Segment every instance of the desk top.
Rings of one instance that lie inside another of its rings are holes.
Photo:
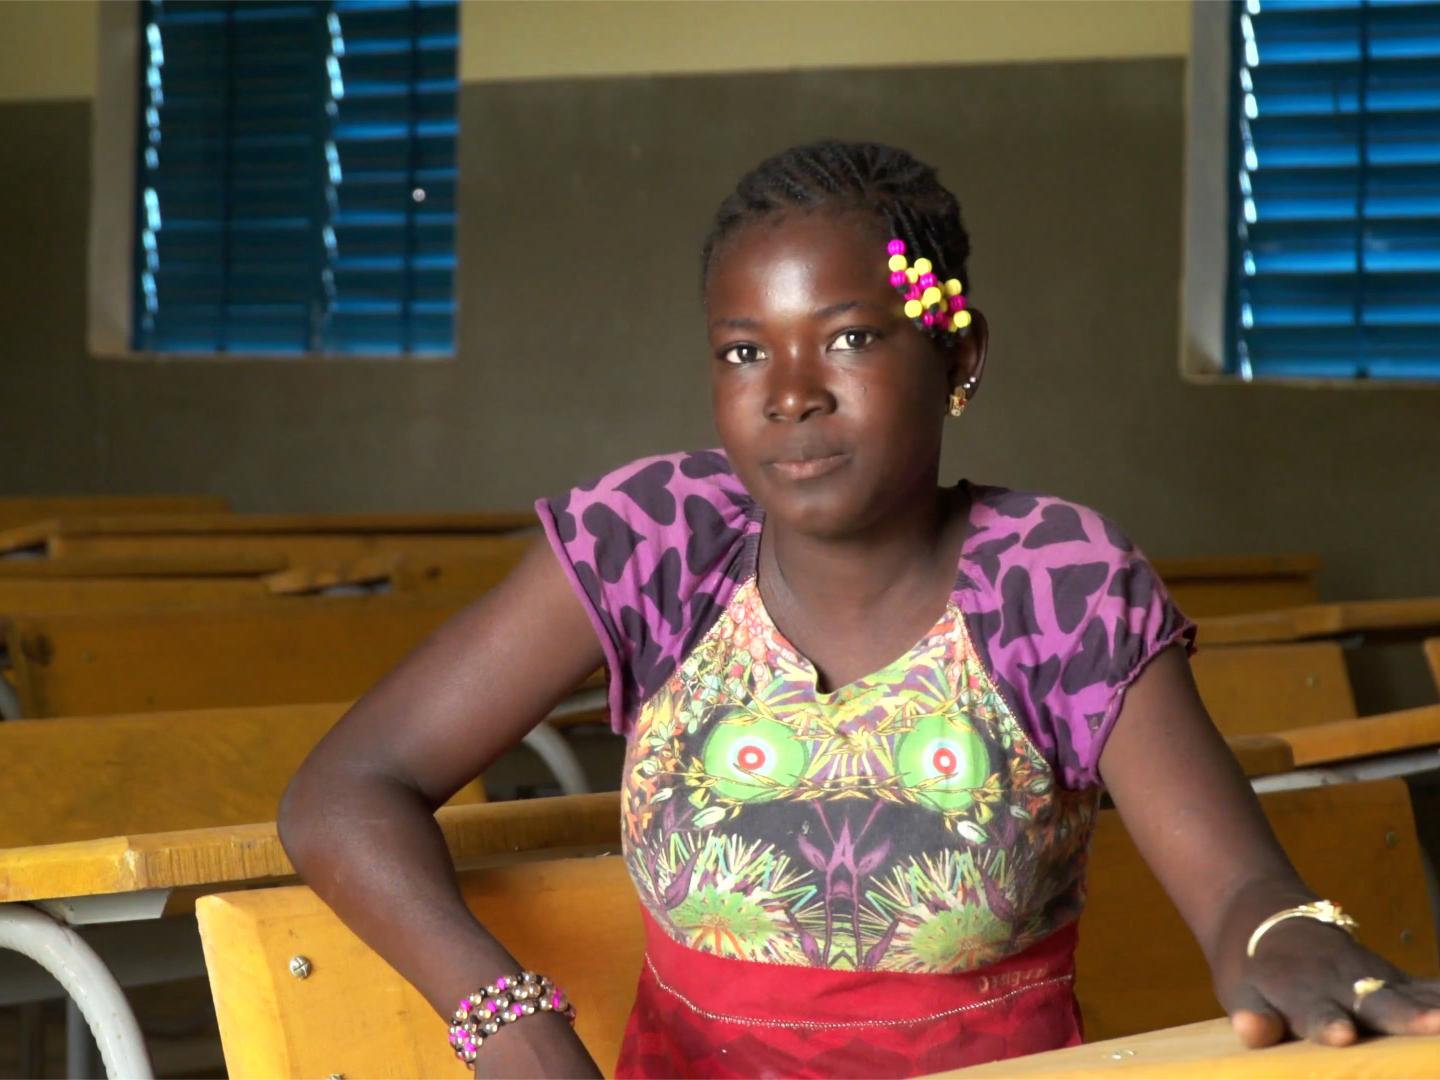
[[[531,511],[484,511],[441,513],[282,514],[184,513],[133,515],[97,515],[49,518],[0,531],[0,551],[35,547],[61,536],[200,535],[389,534],[425,533],[494,534],[533,528],[539,523]]]
[[[109,895],[146,890],[228,886],[291,877],[295,872],[281,845],[273,822],[128,836],[0,850],[0,903]],[[446,807],[435,814],[454,859],[463,864],[540,850],[551,856],[619,846],[619,792],[606,793]]]
[[[1404,631],[1419,632],[1440,628],[1440,597],[1415,598],[1308,605],[1249,614],[1197,618],[1199,646],[1203,647],[1218,645],[1255,644],[1345,636],[1349,634]]]
[[[1152,1077],[1167,1080],[1289,1080],[1340,1080],[1347,1077],[1368,1080],[1409,1080],[1440,1075],[1440,1037],[1395,1037],[1367,1040],[1347,1048],[1325,1047],[1306,1042],[1291,1042],[1260,1050],[1245,1050],[1232,1032],[1229,1021],[1224,1018],[954,1071],[940,1075],[957,1080],[990,1077],[1045,1077],[1054,1080],[1076,1080],[1111,1077],[1133,1080]]]

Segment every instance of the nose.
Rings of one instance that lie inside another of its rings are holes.
[[[766,420],[795,423],[833,412],[836,406],[836,401],[816,365],[801,359],[772,364],[765,403]]]

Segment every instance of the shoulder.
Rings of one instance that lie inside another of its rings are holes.
[[[1111,520],[1091,508],[1053,496],[977,485],[973,490],[970,522],[955,595],[969,626],[973,643],[1001,691],[1068,786],[1082,787],[1097,783],[1097,760],[1127,687],[1157,652],[1176,643],[1191,646],[1195,628],[1170,601],[1162,582],[1137,545]]]
[[[645,458],[628,463],[560,495],[537,502],[536,508],[552,547],[585,606],[603,646],[612,674],[612,712],[616,730],[625,730],[641,702],[661,685],[722,610],[750,566],[760,525],[755,505],[720,450],[700,450]]]
[[[965,570],[972,586],[983,592],[988,588],[1014,594],[1044,591],[1053,597],[1056,607],[1052,614],[1057,627],[1068,632],[1077,628],[1091,597],[1102,589],[1129,596],[1154,580],[1154,572],[1129,536],[1113,521],[1089,507],[1053,495],[976,485],[974,489],[968,536],[964,548]]]
[[[691,574],[704,575],[740,536],[754,511],[754,502],[736,477],[722,450],[698,450],[648,457],[633,461],[537,505],[543,516],[552,517],[557,538],[570,550],[572,558],[590,563],[602,581],[614,583],[622,578],[633,559],[656,566],[671,551],[684,560]]]

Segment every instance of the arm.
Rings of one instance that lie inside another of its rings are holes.
[[[313,750],[292,781],[281,804],[278,822],[282,843],[302,876],[349,927],[406,978],[447,1020],[461,996],[522,967],[473,917],[464,904],[434,810],[511,746],[602,661],[600,645],[584,611],[545,540],[539,540],[505,581],[450,620],[362,699]],[[476,1068],[496,1076],[599,1075],[566,1021],[545,1013],[526,1019],[483,1048]]]
[[[1174,646],[1157,655],[1129,690],[1100,760],[1101,774],[1134,842],[1196,936],[1210,965],[1217,994],[1241,1040],[1251,1047],[1271,1044],[1291,1034],[1336,1046],[1355,1041],[1358,1027],[1390,1034],[1440,1034],[1440,983],[1414,981],[1337,929],[1308,919],[1289,919],[1266,934],[1253,960],[1244,956],[1249,935],[1269,914],[1316,898],[1299,877],[1273,835],[1258,802],[1202,704],[1182,650]],[[1390,985],[1366,998],[1360,1013],[1352,1015],[1353,981],[1364,976],[1384,977]]]

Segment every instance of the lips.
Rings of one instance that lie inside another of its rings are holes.
[[[821,450],[792,453],[769,463],[769,467],[786,479],[797,481],[815,479],[835,471],[848,462],[849,454],[838,451]]]

